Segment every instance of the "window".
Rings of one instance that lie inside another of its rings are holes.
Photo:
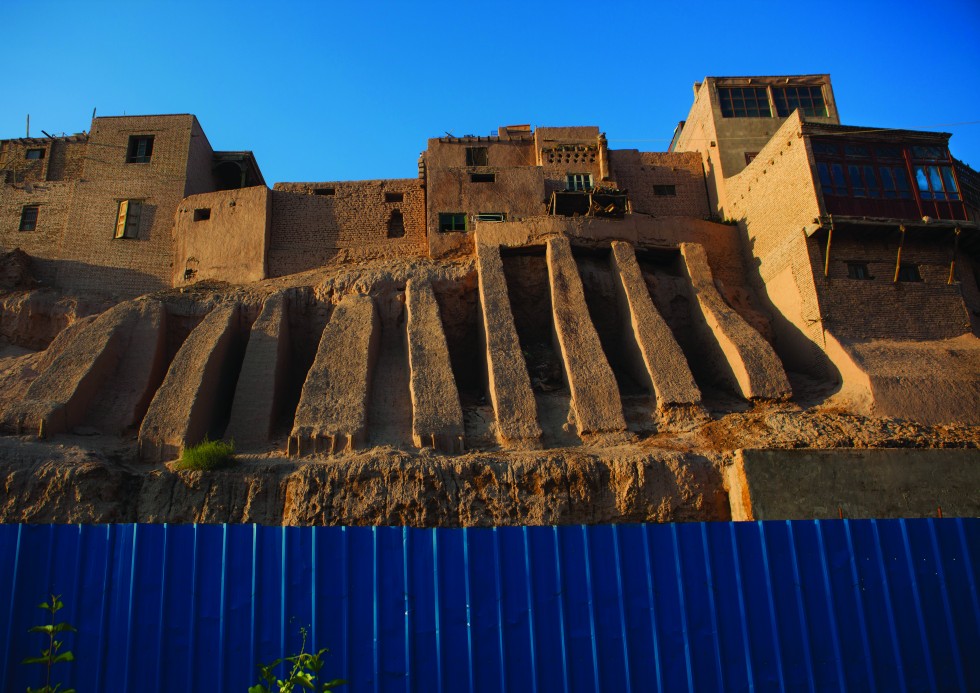
[[[152,153],[154,136],[150,135],[135,135],[129,137],[126,163],[149,163],[151,159]]]
[[[956,201],[960,199],[958,188],[950,166],[933,166],[923,165],[916,163],[914,167],[915,176],[920,195],[923,200],[949,200]]]
[[[476,221],[483,222],[502,222],[506,220],[506,214],[502,212],[483,212],[476,215]]]
[[[823,98],[821,86],[786,86],[772,89],[778,117],[790,116],[795,110],[799,109],[803,115],[822,117],[827,117],[827,109]]]
[[[881,192],[874,167],[869,165],[852,165],[847,166],[848,175],[852,188],[852,195],[855,197],[867,197],[876,198],[881,197]]]
[[[593,187],[592,179],[592,175],[587,173],[569,173],[566,177],[566,191],[591,191]]]
[[[466,213],[439,213],[439,232],[466,232]]]
[[[403,193],[385,192],[384,199],[386,203],[399,203],[403,201]]]
[[[869,272],[867,263],[849,262],[847,264],[848,278],[860,280],[869,280],[873,279]]]
[[[331,187],[332,188],[314,188],[313,193],[314,195],[323,196],[331,196],[335,194],[335,189]]]
[[[27,205],[22,208],[22,214],[20,220],[19,231],[32,231],[36,229],[38,217],[39,207],[38,205]]]
[[[488,147],[466,147],[466,166],[488,166]]]
[[[655,196],[676,196],[676,185],[653,185],[653,191]]]
[[[209,220],[211,216],[211,208],[199,208],[194,210],[193,220],[196,222],[202,221]]]
[[[136,200],[121,200],[118,205],[116,226],[114,238],[118,239],[125,238],[133,239],[138,237],[143,202]]]
[[[45,154],[45,149],[41,148],[35,148],[31,149],[27,149],[25,154],[25,158],[29,160],[39,160],[44,158]]]
[[[902,263],[899,267],[898,276],[898,281],[905,282],[919,282],[923,281],[919,270],[918,265]]]
[[[742,87],[738,88],[719,88],[722,116],[726,118],[733,117],[771,117],[771,111],[769,103],[767,89],[763,87]]]
[[[474,173],[470,174],[470,178],[471,182],[476,183],[491,183],[495,182],[495,174],[491,173]]]
[[[894,198],[910,199],[912,196],[908,176],[904,167],[895,167],[881,166],[878,170],[882,183],[885,198],[896,199]]]

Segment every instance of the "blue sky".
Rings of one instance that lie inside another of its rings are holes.
[[[676,123],[685,118],[692,100],[692,84],[707,75],[831,73],[842,121],[848,124],[950,131],[953,154],[980,169],[980,2],[976,0],[826,3],[758,2],[513,2],[274,2],[77,2],[45,0],[0,0],[6,64],[0,101],[0,138],[24,136],[26,115],[30,112],[32,134],[88,131],[93,107],[102,115],[191,112],[197,115],[215,149],[253,149],[268,182],[413,177],[427,138],[444,134],[490,134],[500,124],[597,125],[607,133],[611,147],[665,151]]]

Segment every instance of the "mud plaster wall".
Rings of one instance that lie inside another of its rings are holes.
[[[635,150],[610,150],[608,154],[612,177],[620,189],[626,189],[634,212],[659,216],[681,216],[697,218],[704,218],[710,216],[710,211],[704,179],[704,173],[700,155],[694,152],[676,153],[642,152]],[[653,186],[674,185],[676,195],[657,194]]]
[[[829,278],[824,278],[821,271],[815,280],[826,326],[839,336],[848,339],[895,339],[904,340],[943,339],[957,336],[971,331],[970,319],[963,298],[961,284],[975,285],[975,278],[969,266],[960,266],[959,283],[947,284],[952,253],[952,241],[945,244],[936,240],[906,238],[902,251],[901,263],[917,266],[923,282],[893,282],[900,234],[896,229],[892,233],[848,231],[837,228],[832,239]],[[872,280],[857,280],[848,278],[847,262],[866,262]],[[820,253],[822,269],[823,248]]]
[[[96,118],[93,122],[84,165],[83,179],[77,183],[71,211],[72,226],[66,230],[60,251],[61,265],[58,276],[58,284],[72,291],[131,296],[170,286],[174,250],[172,232],[174,215],[185,193],[191,136],[197,120],[191,115]],[[140,200],[143,204],[137,238],[114,239],[119,200]],[[150,135],[154,137],[152,157],[149,163],[126,163],[127,148],[130,135]]]
[[[425,234],[425,199],[421,181],[414,179],[310,183],[277,183],[272,193],[272,217],[268,263],[268,276],[276,277],[316,268],[333,260],[379,257],[390,258],[423,255],[427,252]],[[402,213],[404,236],[388,238],[389,221],[395,209]],[[402,201],[386,202],[386,194],[402,194]],[[316,190],[333,190],[333,195],[314,194]]]
[[[509,220],[546,213],[545,176],[539,167],[494,167],[479,170],[494,173],[494,182],[471,182],[472,169],[462,168],[428,169],[427,174],[428,210],[428,228],[432,234],[439,233],[439,213],[467,213],[467,231],[475,226],[475,214],[503,212]]]
[[[271,220],[271,193],[264,185],[239,190],[223,191],[190,196],[183,201],[176,215],[174,228],[175,250],[173,285],[177,286],[207,279],[213,279],[236,283],[258,281],[266,277],[266,258]]]

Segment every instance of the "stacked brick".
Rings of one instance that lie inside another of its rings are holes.
[[[308,183],[277,183],[273,189],[269,263],[269,276],[281,276],[315,268],[336,259],[387,258],[424,255],[426,251],[425,232],[425,197],[421,182],[414,179]],[[389,238],[389,229],[396,210],[400,214],[403,233]]]

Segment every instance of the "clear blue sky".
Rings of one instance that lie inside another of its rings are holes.
[[[30,113],[32,134],[88,131],[93,107],[102,115],[191,112],[197,115],[215,149],[253,149],[268,182],[413,177],[427,138],[444,134],[490,134],[501,124],[599,125],[613,147],[665,151],[675,125],[686,116],[692,100],[692,84],[705,76],[830,72],[843,123],[950,131],[953,154],[980,169],[980,0],[820,3],[780,2],[553,2],[333,2],[233,2],[0,0],[4,62],[0,117],[0,138],[24,136],[26,114]]]

